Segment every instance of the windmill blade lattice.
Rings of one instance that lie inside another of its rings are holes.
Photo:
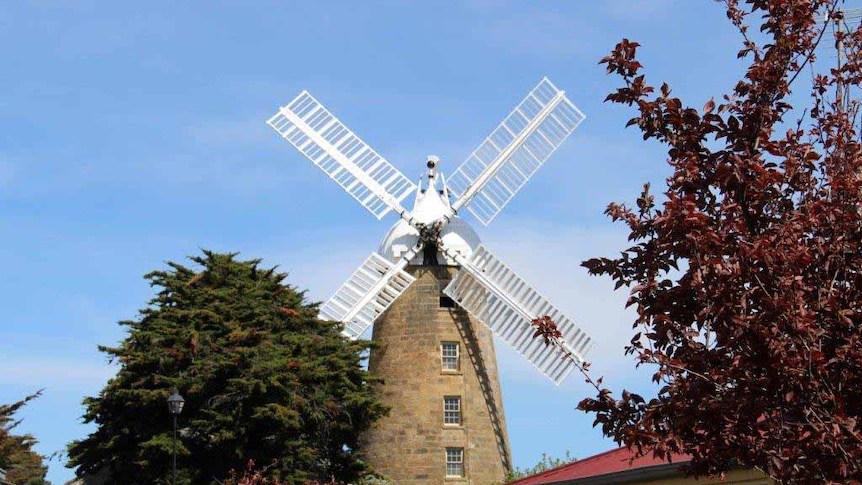
[[[401,215],[404,211],[400,203],[416,190],[416,185],[365,143],[305,90],[266,122],[375,216],[379,220],[392,209]]]
[[[414,282],[415,278],[403,270],[414,253],[409,253],[397,263],[393,263],[377,253],[372,253],[328,301],[321,306],[319,313],[321,319],[344,322],[345,327],[342,333],[350,339],[357,339],[371,326],[376,318],[381,314]]]
[[[449,190],[459,198],[452,206],[456,210],[465,205],[477,219],[487,226],[541,166],[579,125],[586,116],[545,77],[516,107],[448,179]]]
[[[560,349],[545,344],[542,339],[534,338],[535,329],[531,324],[533,319],[548,315],[556,324],[561,333],[564,347],[577,359],[582,361],[592,346],[592,339],[559,310],[485,248],[481,245],[468,261],[463,262],[462,268],[443,291],[471,314],[490,328],[498,336],[521,354],[553,382],[558,385],[577,365],[572,360],[563,358]]]

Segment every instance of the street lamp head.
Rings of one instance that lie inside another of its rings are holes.
[[[173,432],[172,463],[172,485],[176,485],[177,481],[177,470],[176,463],[177,453],[176,449],[177,445],[177,417],[182,411],[184,404],[184,399],[175,388],[172,393],[168,398],[167,402],[169,411],[172,417]]]
[[[175,390],[169,397],[167,402],[170,414],[175,416],[181,413],[185,402],[182,396]]]

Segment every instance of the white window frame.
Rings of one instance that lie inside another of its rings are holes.
[[[446,449],[446,476],[452,478],[462,478],[465,476],[464,469],[464,448],[448,447]]]
[[[449,426],[458,426],[462,425],[462,415],[461,402],[462,404],[461,396],[444,396],[444,425]]]
[[[460,346],[458,342],[448,341],[450,342],[442,342],[440,347],[441,351],[441,366],[443,371],[456,371],[460,370]],[[454,355],[447,355],[447,345],[454,345]],[[454,364],[452,363],[454,359]]]

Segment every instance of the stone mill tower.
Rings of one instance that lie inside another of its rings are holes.
[[[372,335],[376,346],[370,355],[369,370],[384,381],[383,400],[392,410],[363,437],[363,449],[368,461],[376,471],[397,484],[420,484],[455,483],[490,484],[500,483],[511,467],[510,454],[492,334],[488,327],[478,322],[443,292],[459,268],[443,254],[426,254],[416,255],[405,270],[417,280],[375,321]],[[441,235],[447,247],[469,256],[479,243],[478,237],[466,223],[455,217]],[[419,236],[410,224],[399,222],[388,234],[379,250],[381,255],[394,259],[414,245]],[[427,189],[418,194],[413,214],[418,220],[435,220],[448,205],[432,178]]]
[[[383,399],[392,409],[364,438],[362,451],[376,471],[398,484],[431,484],[456,483],[491,485],[503,480],[511,462],[492,334],[521,354],[536,369],[558,385],[591,348],[591,339],[568,318],[481,244],[474,230],[458,216],[466,210],[487,226],[585,118],[560,89],[544,77],[446,181],[438,170],[438,157],[428,157],[426,171],[417,185],[359,138],[305,90],[269,119],[269,125],[379,220],[391,212],[400,218],[387,234],[379,250],[371,254],[320,309],[320,318],[342,322],[346,338],[361,338],[371,326],[376,347],[369,359],[369,370],[384,380]],[[561,337],[554,347],[534,337],[534,320],[548,316],[556,325]],[[412,195],[414,202],[412,212],[403,204]]]

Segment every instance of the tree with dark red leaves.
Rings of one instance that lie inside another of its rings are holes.
[[[646,185],[634,208],[611,203],[605,213],[629,227],[632,246],[615,258],[595,258],[582,263],[593,275],[606,275],[631,291],[628,303],[638,312],[628,350],[641,365],[655,368],[653,379],[660,387],[654,398],[623,391],[619,398],[593,378],[598,396],[581,401],[579,408],[592,414],[605,434],[638,451],[664,457],[683,452],[694,456],[686,470],[693,475],[720,474],[735,465],[754,467],[785,483],[857,482],[862,478],[862,221],[860,199],[859,103],[846,95],[859,86],[862,32],[838,33],[843,46],[842,65],[818,76],[809,69],[824,28],[824,14],[836,15],[841,5],[833,0],[725,0],[727,16],[741,34],[743,47],[738,56],[751,62],[733,90],[699,109],[685,105],[665,83],[657,91],[646,82],[636,55],[638,44],[625,39],[601,62],[625,83],[606,100],[635,108],[637,115],[629,121],[648,138],[667,145],[670,170],[663,196],[657,202]],[[810,105],[792,107],[789,98],[792,88],[805,92],[811,79]],[[538,318],[536,334],[555,342],[554,326]]]

